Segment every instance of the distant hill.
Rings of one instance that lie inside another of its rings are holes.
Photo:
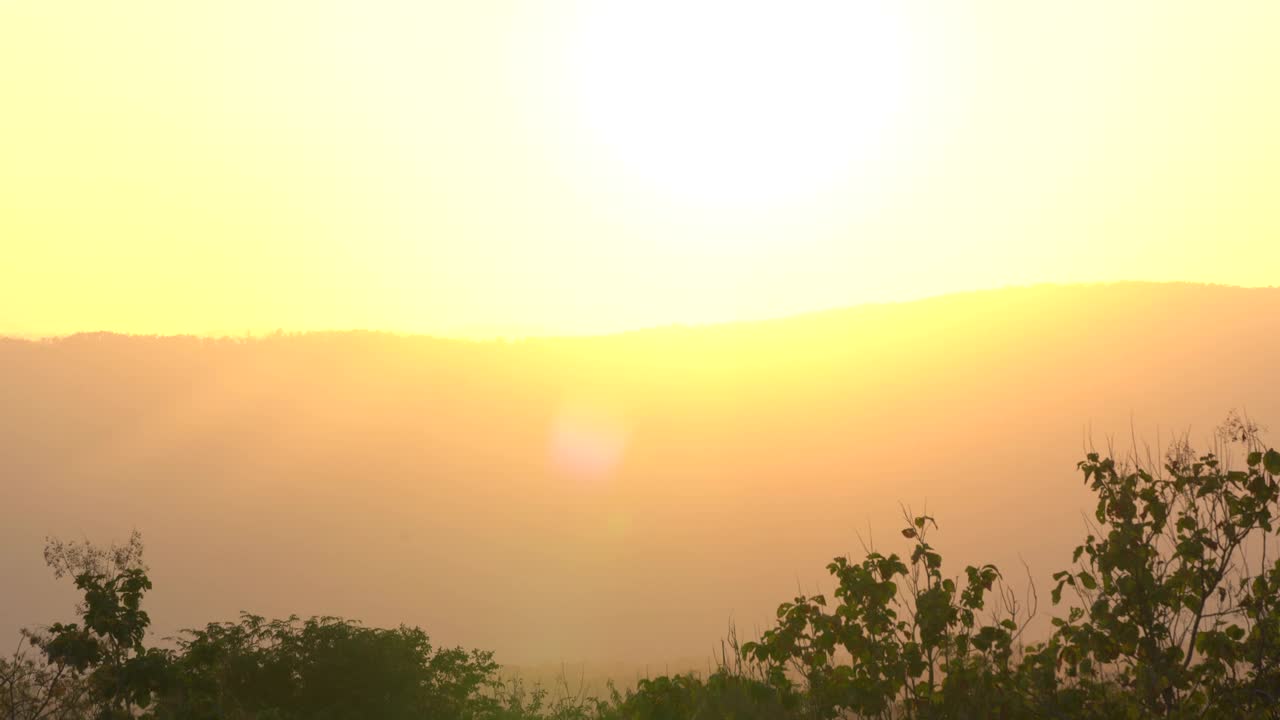
[[[1127,283],[1009,289],[820,313],[767,322],[662,329],[601,337],[479,343],[362,332],[286,335],[250,340],[84,334],[53,340],[0,339],[0,639],[23,625],[68,618],[74,597],[40,563],[44,535],[122,539],[133,526],[144,531],[156,586],[150,609],[160,635],[246,609],[265,615],[338,614],[377,624],[422,624],[438,642],[496,649],[502,662],[614,660],[640,664],[708,655],[732,617],[747,635],[798,589],[826,587],[823,566],[833,554],[860,551],[860,537],[901,552],[899,501],[938,517],[938,543],[954,573],[966,562],[993,561],[1016,577],[1023,557],[1039,581],[1046,614],[1048,575],[1066,565],[1088,505],[1075,465],[1088,443],[1168,440],[1175,431],[1205,442],[1228,409],[1239,408],[1263,423],[1280,423],[1280,289]]]

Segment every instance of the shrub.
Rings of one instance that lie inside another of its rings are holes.
[[[1212,720],[1275,717],[1280,699],[1280,543],[1280,453],[1261,444],[1256,426],[1233,415],[1222,428],[1214,452],[1199,454],[1181,441],[1159,462],[1115,459],[1091,452],[1077,465],[1097,502],[1087,536],[1071,555],[1073,568],[1055,573],[1051,598],[1062,610],[1046,640],[1026,646],[1021,638],[1036,610],[1034,587],[1020,601],[995,565],[975,565],[949,576],[929,536],[939,528],[933,517],[905,512],[905,555],[869,550],[860,561],[838,556],[826,568],[836,583],[833,593],[798,597],[777,607],[776,625],[740,648],[706,679],[690,674],[645,679],[636,688],[600,699],[566,695],[550,701],[544,689],[501,680],[491,652],[435,647],[419,628],[376,629],[338,618],[268,620],[252,615],[186,632],[172,651],[144,647],[149,618],[141,603],[150,586],[137,534],[124,546],[105,549],[50,541],[45,558],[58,576],[71,575],[83,596],[78,620],[23,635],[41,654],[0,661],[0,712],[24,720],[120,719],[133,717],[245,720],[343,720],[359,718],[466,720],[611,720],[909,718],[1203,718]]]
[[[741,649],[747,658],[764,665],[770,684],[783,693],[798,684],[805,713],[812,718],[859,717],[954,718],[984,717],[1211,718],[1273,717],[1280,694],[1280,553],[1275,538],[1280,498],[1280,453],[1260,443],[1257,427],[1232,415],[1220,430],[1218,451],[1199,455],[1185,442],[1177,443],[1157,470],[1151,461],[1125,463],[1091,452],[1078,466],[1097,499],[1093,527],[1071,556],[1076,568],[1055,573],[1051,600],[1067,609],[1046,641],[1021,648],[1017,643],[1035,606],[1024,615],[994,565],[968,566],[960,578],[943,574],[941,557],[926,539],[937,523],[929,516],[911,517],[902,534],[913,543],[908,557],[870,551],[861,562],[838,557],[827,567],[837,584],[831,603],[825,595],[801,596],[778,607],[777,625]]]

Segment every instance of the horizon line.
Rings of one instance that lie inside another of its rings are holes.
[[[320,327],[304,329],[272,328],[247,328],[243,334],[217,330],[198,332],[131,332],[103,328],[78,330],[62,333],[22,333],[0,330],[0,339],[28,341],[55,341],[83,335],[107,335],[125,337],[171,338],[193,338],[214,340],[259,339],[286,336],[357,334],[361,333],[409,338],[423,338],[457,342],[490,343],[608,338],[641,333],[677,330],[691,330],[781,322],[861,309],[918,304],[963,296],[1050,289],[1093,289],[1121,286],[1185,287],[1244,290],[1277,290],[1280,285],[1248,285],[1186,280],[1103,280],[1099,281],[1062,282],[1050,281],[951,291],[903,299],[870,300],[862,302],[752,318],[668,323],[598,331],[533,333],[527,334],[451,334],[429,331],[401,330],[378,327]]]

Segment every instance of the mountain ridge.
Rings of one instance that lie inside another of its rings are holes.
[[[708,653],[732,617],[748,632],[797,589],[823,589],[825,561],[872,538],[894,552],[900,501],[939,518],[937,541],[949,562],[994,562],[1014,574],[1025,557],[1041,587],[1070,560],[1055,553],[1079,539],[1088,499],[1074,466],[1090,445],[1134,434],[1155,444],[1187,430],[1204,440],[1232,407],[1270,424],[1280,422],[1274,362],[1280,355],[1280,289],[1122,284],[1097,287],[1040,286],[801,316],[788,320],[588,338],[479,343],[364,332],[268,336],[256,339],[95,335],[0,343],[0,571],[30,592],[0,608],[0,632],[66,618],[74,601],[40,564],[44,536],[122,538],[135,526],[146,535],[156,588],[151,609],[158,635],[239,612],[346,615],[379,625],[421,624],[441,643],[493,648],[503,662],[694,657]]]
[[[481,337],[458,336],[428,332],[402,331],[391,329],[345,328],[298,330],[278,329],[274,331],[236,335],[221,333],[130,333],[104,329],[79,331],[62,334],[17,334],[0,332],[0,339],[34,342],[53,341],[80,336],[113,336],[151,338],[194,338],[212,340],[252,340],[288,335],[341,335],[362,334],[483,344],[489,343],[506,344],[525,342],[599,339],[638,334],[688,331],[802,321],[865,311],[1003,293],[1045,290],[1081,290],[1115,288],[1191,288],[1254,291],[1278,290],[1280,286],[1242,286],[1229,284],[1185,281],[1114,280],[1110,281],[1064,283],[1047,282],[965,290],[900,300],[872,301],[803,311],[770,317],[690,323],[677,322],[612,331],[574,334],[539,334]]]

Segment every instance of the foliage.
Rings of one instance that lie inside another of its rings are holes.
[[[771,684],[784,690],[797,683],[809,718],[860,717],[955,718],[978,717],[1216,718],[1271,717],[1280,698],[1280,564],[1274,537],[1278,520],[1280,453],[1259,443],[1257,427],[1233,414],[1219,431],[1220,452],[1198,455],[1184,442],[1176,443],[1157,472],[1150,462],[1123,464],[1092,452],[1078,465],[1097,500],[1094,527],[1072,556],[1077,568],[1054,574],[1053,603],[1063,605],[1066,588],[1076,596],[1046,641],[1025,647],[1018,642],[1031,612],[1024,616],[993,565],[966,567],[962,578],[943,575],[941,557],[925,537],[937,524],[930,516],[911,517],[903,535],[914,543],[908,558],[871,551],[860,563],[837,557],[827,568],[837,582],[833,604],[823,595],[801,596],[778,607],[778,624],[742,651],[765,666]],[[1241,469],[1231,467],[1233,456],[1245,461]]]
[[[141,603],[151,586],[136,533],[126,545],[106,548],[49,541],[45,558],[58,576],[70,575],[83,596],[77,621],[23,636],[41,654],[0,660],[0,720],[160,719],[317,720],[438,718],[442,720],[609,720],[909,718],[1208,718],[1276,718],[1280,694],[1280,453],[1261,444],[1257,427],[1233,414],[1222,428],[1215,451],[1198,455],[1185,441],[1177,443],[1158,463],[1089,453],[1078,466],[1097,504],[1085,538],[1072,554],[1073,568],[1053,574],[1052,602],[1063,609],[1047,638],[1028,645],[1022,637],[1037,609],[1034,582],[1020,597],[994,565],[972,565],[950,576],[929,536],[939,529],[933,517],[904,510],[904,555],[868,549],[861,561],[838,556],[826,567],[836,586],[830,594],[801,595],[777,607],[776,625],[740,647],[733,636],[716,673],[654,677],[602,698],[525,686],[517,679],[502,679],[491,652],[435,647],[419,628],[377,629],[339,618],[269,620],[252,615],[186,632],[171,651],[145,647],[149,618]]]
[[[268,620],[245,614],[238,623],[214,623],[201,630],[191,631],[181,640],[171,668],[173,687],[157,708],[157,717],[192,718],[252,718],[333,720],[376,717],[390,720],[425,717],[458,719],[482,717],[499,704],[483,692],[494,685],[497,668],[489,652],[433,648],[427,635],[418,628],[375,629],[337,618]]]
[[[142,548],[140,535],[135,532],[127,545],[99,550],[88,543],[68,544],[53,539],[46,545],[45,558],[58,577],[73,573],[76,587],[84,596],[77,610],[82,622],[52,624],[45,632],[31,636],[43,653],[48,664],[61,673],[84,674],[88,687],[87,697],[95,720],[111,720],[134,717],[137,710],[149,706],[164,682],[167,656],[162,650],[144,648],[143,641],[151,619],[141,607],[142,596],[152,587],[141,559]]]
[[[1116,685],[1145,714],[1160,717],[1230,717],[1269,712],[1280,696],[1280,561],[1273,561],[1280,473],[1280,453],[1260,446],[1256,427],[1233,416],[1223,428],[1224,445],[1243,449],[1244,468],[1233,469],[1227,459],[1213,453],[1198,456],[1183,442],[1170,451],[1159,474],[1140,467],[1125,469],[1093,452],[1079,465],[1097,498],[1096,527],[1073,553],[1078,568],[1055,574],[1054,601],[1058,603],[1065,588],[1072,588],[1079,602],[1064,619],[1056,619],[1055,655],[1068,680],[1086,694],[1097,694],[1101,685]]]
[[[965,568],[963,584],[943,575],[941,556],[926,539],[936,523],[932,516],[914,516],[902,534],[914,543],[908,560],[872,551],[858,564],[838,556],[826,568],[837,581],[833,604],[825,595],[801,596],[777,608],[778,626],[765,632],[759,642],[745,644],[742,650],[750,659],[764,664],[771,685],[786,693],[797,678],[802,682],[806,716],[831,719],[846,714],[869,717],[972,717],[976,715],[1007,716],[1021,709],[1020,694],[1010,692],[1019,678],[1012,661],[1014,644],[1031,613],[1023,612],[1014,594],[1000,585],[1001,573],[992,565]],[[997,599],[989,617],[983,618],[995,590]]]
[[[795,717],[798,697],[789,691],[780,691],[766,682],[722,668],[704,680],[694,673],[640,680],[637,688],[622,695],[615,692],[610,703],[599,703],[595,711],[599,720],[682,720],[688,718],[734,718],[738,720],[782,720]]]
[[[142,538],[135,532],[126,545],[102,548],[89,544],[49,540],[44,557],[57,576],[71,575],[84,598],[76,607],[81,622],[52,624],[42,632],[23,635],[40,651],[39,659],[20,654],[0,662],[0,708],[3,720],[113,720],[124,718],[251,720],[330,720],[434,718],[448,720],[586,720],[589,705],[580,698],[549,698],[544,690],[501,680],[491,652],[456,648],[435,649],[422,629],[402,626],[394,629],[366,628],[353,621],[329,617],[269,621],[244,613],[238,622],[211,623],[202,629],[186,631],[172,651],[144,647],[150,616],[141,608],[144,595],[152,586],[142,556]]]
[[[51,664],[45,660],[42,653],[33,654],[29,652],[33,645],[38,647],[39,635],[24,631],[17,649],[9,658],[0,658],[0,718],[7,720],[73,720],[86,717],[89,713],[88,688],[83,675],[67,665]]]

